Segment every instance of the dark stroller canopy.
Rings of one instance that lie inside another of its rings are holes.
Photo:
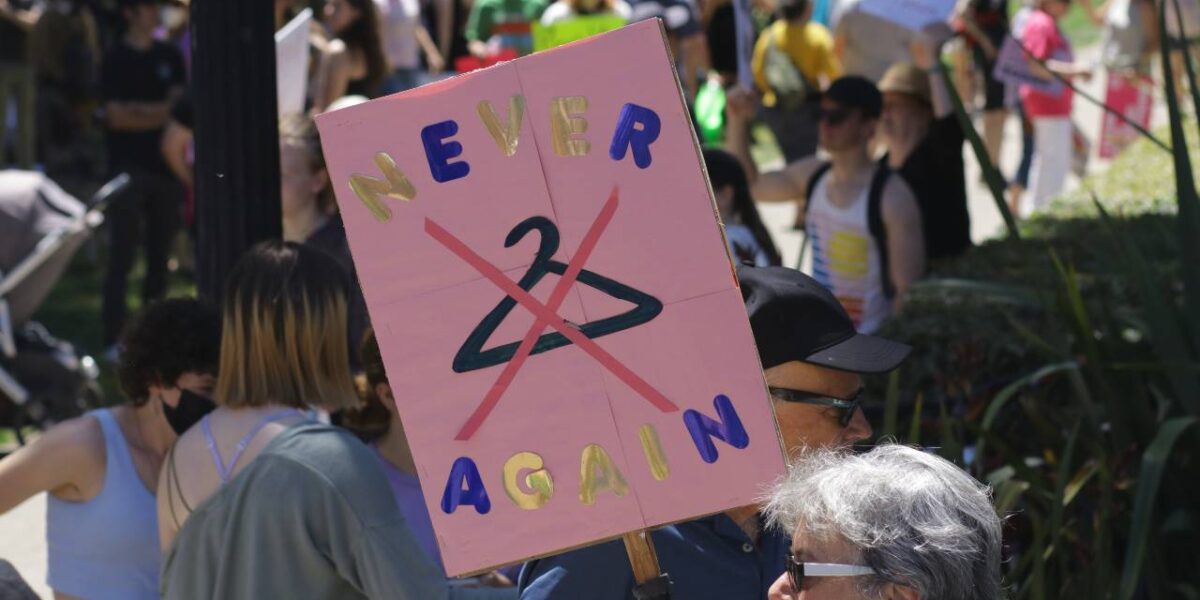
[[[42,240],[70,229],[85,218],[86,207],[82,202],[64,191],[54,182],[40,173],[3,169],[0,173],[0,282],[4,282],[18,265],[33,254]],[[61,275],[73,254],[85,236],[70,234],[55,250],[52,256],[2,298],[9,303],[14,326],[19,326],[30,317]]]

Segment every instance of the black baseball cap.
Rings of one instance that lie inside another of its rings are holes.
[[[824,97],[833,101],[841,107],[858,109],[868,118],[878,118],[882,111],[882,95],[875,83],[863,77],[850,75],[841,77],[831,83],[828,89],[823,93]]]
[[[896,368],[912,351],[910,346],[871,336],[857,333],[851,319],[836,298],[820,283],[799,271],[784,267],[765,267],[739,266],[737,273],[763,369],[794,361],[800,361],[823,367],[863,374],[886,373]]]

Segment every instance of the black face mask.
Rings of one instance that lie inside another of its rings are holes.
[[[211,399],[186,389],[182,389],[177,407],[172,407],[163,401],[164,415],[170,426],[177,434],[181,435],[207,414],[215,409],[216,405]]]

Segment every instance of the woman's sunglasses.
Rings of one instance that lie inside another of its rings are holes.
[[[864,389],[860,388],[852,397],[847,399],[835,398],[793,389],[773,387],[767,387],[770,393],[781,400],[830,407],[838,409],[840,412],[838,421],[843,428],[848,426],[854,414],[860,406],[860,402]]]
[[[787,571],[791,585],[794,591],[799,592],[802,588],[805,577],[837,577],[846,576],[851,577],[877,574],[875,570],[869,567],[858,565],[827,563],[801,562],[790,552],[787,557]]]

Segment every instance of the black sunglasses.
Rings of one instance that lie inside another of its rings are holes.
[[[830,563],[800,562],[792,553],[788,553],[787,560],[787,573],[794,592],[798,592],[802,590],[805,577],[839,577],[846,576],[853,577],[877,574],[875,570],[867,566]]]
[[[768,387],[769,393],[785,401],[825,406],[839,409],[840,413],[838,421],[843,428],[848,426],[855,412],[859,409],[864,388],[859,388],[851,398],[835,398],[793,389],[773,387]]]
[[[822,108],[818,108],[817,117],[818,121],[823,121],[828,123],[833,126],[838,126],[848,119],[852,113],[852,109],[841,107],[833,109]]]

